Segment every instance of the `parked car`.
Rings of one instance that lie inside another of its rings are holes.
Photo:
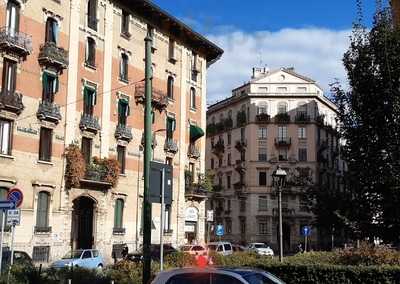
[[[246,247],[243,246],[238,244],[232,244],[233,251],[236,252],[243,252],[247,250]]]
[[[127,259],[134,262],[139,262],[143,260],[143,247],[142,248],[141,246],[137,252],[129,253]],[[161,246],[158,244],[152,244],[150,250],[151,248],[151,259],[157,261],[161,260],[160,259],[160,252]],[[163,247],[163,253],[164,257],[168,255],[174,253],[179,251],[172,246],[168,244],[164,244]]]
[[[14,264],[21,265],[27,267],[32,267],[34,266],[33,262],[31,258],[26,252],[22,251],[14,251],[14,258],[13,262]],[[2,252],[2,271],[4,271],[7,269],[11,262],[11,250],[7,250]]]
[[[91,269],[102,269],[104,266],[104,261],[98,250],[92,249],[85,249],[83,250],[77,250],[71,251],[64,256],[61,260],[54,261],[51,265],[51,267],[56,268],[61,268],[74,266],[75,267],[79,267]]]
[[[237,284],[284,284],[284,282],[275,276],[267,272],[259,270],[250,269],[234,268],[230,269],[220,268],[182,268],[176,269],[159,273],[151,283],[154,284],[188,284],[186,283],[195,284]]]
[[[273,256],[274,256],[274,252],[273,251],[269,246],[264,243],[252,243],[248,244],[248,251],[254,252],[258,254],[258,255]]]
[[[226,255],[230,255],[233,253],[233,249],[231,243],[229,242],[210,242],[207,246],[210,251],[214,251],[218,253],[226,256]]]
[[[185,245],[180,248],[180,250],[183,252],[188,253],[192,255],[207,255],[207,248],[201,245]]]

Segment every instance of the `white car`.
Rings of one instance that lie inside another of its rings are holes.
[[[254,252],[258,254],[258,255],[269,256],[274,256],[274,252],[273,251],[269,246],[264,243],[250,243],[248,246],[248,251]]]
[[[185,245],[181,247],[181,251],[187,253],[191,254],[192,255],[207,255],[207,248],[201,245]]]
[[[209,251],[214,251],[219,254],[224,255],[224,256],[233,254],[233,250],[232,245],[230,242],[225,242],[221,241],[223,242],[212,242],[207,245]]]
[[[181,268],[162,272],[161,271],[151,283],[154,284],[227,284],[258,284],[262,283],[275,284],[285,284],[284,282],[275,276],[267,272],[255,269],[237,268]]]

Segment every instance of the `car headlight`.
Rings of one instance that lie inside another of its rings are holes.
[[[70,263],[67,263],[64,265],[70,267],[74,264],[72,262],[68,262]]]

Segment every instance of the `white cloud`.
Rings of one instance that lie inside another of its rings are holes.
[[[276,32],[262,31],[251,33],[247,33],[229,28],[223,33],[212,34],[206,36],[225,50],[224,54],[218,62],[211,66],[208,72],[208,102],[212,103],[231,95],[231,90],[239,86],[250,79],[252,67],[260,66],[260,61],[271,69],[283,67],[294,67],[297,72],[315,80],[324,88],[325,92],[329,92],[329,85],[336,77],[346,86],[346,76],[342,61],[343,55],[349,46],[350,30],[337,31],[319,28],[285,29]]]

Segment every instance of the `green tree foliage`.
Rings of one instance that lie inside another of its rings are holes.
[[[343,154],[348,166],[348,170],[345,180],[345,193],[341,195],[347,199],[345,208],[339,208],[342,219],[357,238],[368,238],[379,237],[388,242],[399,243],[400,231],[400,169],[399,165],[400,157],[400,30],[393,26],[390,10],[377,11],[372,29],[368,30],[360,25],[355,26],[351,40],[351,44],[343,59],[349,82],[349,91],[344,91],[339,84],[334,84],[332,88],[339,111],[339,123],[341,135],[346,144]]]

